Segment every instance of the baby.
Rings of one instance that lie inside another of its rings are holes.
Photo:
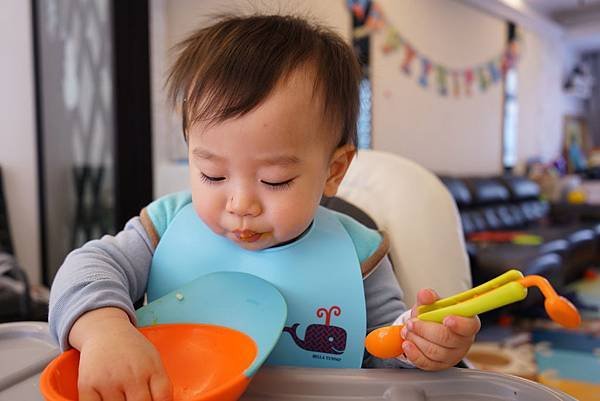
[[[286,327],[276,348],[278,357],[272,362],[290,365],[333,367],[416,367],[426,370],[441,370],[455,365],[466,353],[480,327],[479,319],[450,316],[441,324],[414,320],[414,309],[407,311],[387,254],[389,246],[385,234],[367,228],[351,218],[319,206],[320,198],[334,196],[355,154],[360,68],[352,50],[338,35],[294,16],[226,16],[213,25],[197,31],[179,45],[179,52],[168,79],[169,96],[182,115],[184,137],[188,146],[191,191],[165,196],[149,205],[119,233],[88,243],[68,256],[53,282],[50,304],[50,326],[62,349],[80,349],[79,387],[80,400],[172,400],[171,385],[156,350],[135,328],[134,306],[147,297],[150,302],[202,275],[219,270],[244,270],[271,281],[282,293],[289,307]],[[405,321],[403,358],[380,360],[364,353],[364,336],[375,328]],[[318,322],[325,317],[324,326],[334,327],[339,338],[329,337],[336,346],[329,348],[298,341],[296,330]],[[438,298],[432,290],[420,290],[416,304],[429,304]]]

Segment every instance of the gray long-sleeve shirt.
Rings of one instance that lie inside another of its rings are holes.
[[[127,312],[131,320],[135,323],[134,303],[142,299],[146,290],[151,261],[155,250],[151,240],[138,216],[128,222],[123,231],[114,236],[107,235],[100,239],[91,241],[70,253],[58,272],[53,283],[50,296],[49,319],[50,331],[63,350],[69,349],[68,336],[72,325],[85,312],[103,307],[117,307]],[[386,255],[363,281],[366,304],[367,330],[369,332],[379,327],[392,324],[406,309],[402,293],[392,269],[390,259]],[[407,367],[405,363],[396,359],[381,360],[366,354],[362,367]]]

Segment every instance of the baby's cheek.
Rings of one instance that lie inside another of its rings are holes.
[[[217,231],[221,230],[218,224],[219,219],[218,218],[219,216],[215,209],[210,207],[210,204],[203,203],[198,205],[194,204],[194,208],[197,214],[202,221],[206,224],[214,231],[218,234],[221,234]]]
[[[314,217],[314,213],[308,213],[304,210],[299,210],[300,208],[295,209],[281,218],[283,222],[282,228],[286,231],[287,236],[291,239],[298,236],[304,232],[308,228]]]

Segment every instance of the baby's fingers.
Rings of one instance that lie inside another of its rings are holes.
[[[152,396],[150,392],[149,383],[141,381],[134,386],[128,386],[126,394],[126,401],[153,401]]]
[[[159,374],[156,374],[151,377],[150,384],[150,391],[152,395],[152,401],[173,401],[173,392],[172,385],[168,377],[164,371]]]
[[[79,401],[101,401],[102,399],[100,395],[91,387],[85,387],[79,386]]]
[[[443,320],[443,325],[449,329],[454,333],[460,336],[471,338],[477,334],[481,328],[481,324],[478,316],[472,317],[470,318],[458,316],[448,316]]]
[[[107,378],[103,381],[100,382],[92,380],[87,376],[80,372],[80,376],[78,380],[78,385],[79,401],[125,401],[126,399],[124,393],[120,390],[121,386],[118,383],[111,380],[111,378]]]
[[[405,341],[402,345],[405,357],[411,362],[418,368],[428,371],[434,371],[441,370],[447,368],[447,364],[432,360],[427,357],[413,342]]]
[[[408,322],[402,332],[402,337],[407,340],[413,341],[413,336],[418,336],[430,342],[445,348],[454,348],[463,347],[468,340],[467,338],[455,333],[449,328],[439,323],[423,321],[416,319]]]
[[[126,401],[126,397],[125,396],[121,391],[114,388],[107,388],[103,390],[100,390],[101,399],[104,401]]]
[[[416,317],[418,314],[418,307],[422,305],[427,305],[433,303],[439,299],[438,293],[431,289],[420,289],[417,294],[417,302],[415,306],[411,310],[411,317]]]
[[[462,359],[464,352],[464,350],[460,348],[448,348],[432,343],[421,337],[414,335],[412,335],[409,341],[417,347],[418,349],[428,360],[436,363],[433,369],[446,368],[454,365]]]

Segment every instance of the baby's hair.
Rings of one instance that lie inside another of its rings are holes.
[[[197,31],[176,45],[177,57],[169,72],[167,81],[168,97],[174,108],[181,110],[184,135],[186,141],[188,128],[197,122],[217,123],[246,114],[261,104],[281,80],[302,67],[307,67],[314,75],[314,91],[322,100],[324,118],[336,128],[339,139],[337,145],[351,144],[356,146],[357,138],[356,124],[359,107],[360,66],[352,49],[339,35],[328,29],[295,16],[269,15],[256,14],[249,16],[222,15],[215,24]]]

